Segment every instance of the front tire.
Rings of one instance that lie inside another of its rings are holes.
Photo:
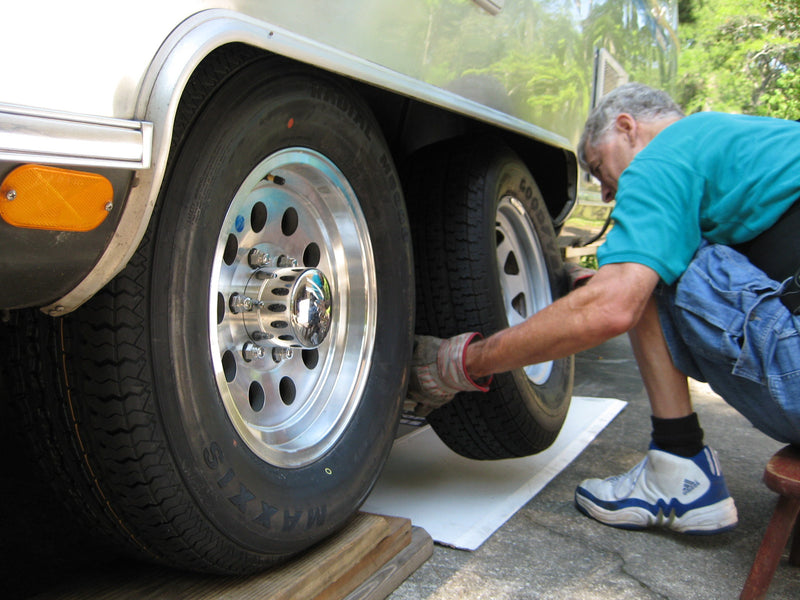
[[[130,265],[114,282],[74,314],[52,323],[56,328],[40,338],[50,345],[48,370],[56,382],[42,409],[61,424],[49,449],[70,449],[69,485],[77,488],[77,501],[125,547],[156,561],[191,570],[229,574],[251,572],[273,564],[312,545],[343,526],[366,498],[392,446],[404,394],[413,333],[412,274],[408,226],[397,174],[380,131],[365,105],[347,88],[317,73],[258,61],[242,69],[219,88],[191,126],[178,153],[147,236]]]

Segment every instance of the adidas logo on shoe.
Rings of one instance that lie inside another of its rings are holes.
[[[688,494],[698,487],[701,484],[697,481],[695,481],[684,479],[683,484],[682,492],[684,496]]]

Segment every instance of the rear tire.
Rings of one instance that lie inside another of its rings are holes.
[[[527,168],[511,150],[494,140],[480,140],[443,144],[418,153],[406,174],[407,193],[413,225],[417,284],[417,318],[416,333],[447,337],[467,331],[479,331],[485,336],[520,322],[567,292],[567,283],[551,220],[541,194]],[[430,414],[427,419],[440,438],[455,452],[472,459],[501,459],[535,454],[549,447],[558,435],[570,404],[575,360],[571,357],[496,375],[488,393],[460,393],[455,400]]]

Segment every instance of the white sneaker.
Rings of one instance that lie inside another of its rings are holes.
[[[707,446],[694,457],[686,458],[662,451],[652,444],[643,460],[627,473],[603,480],[591,479],[582,482],[575,491],[575,499],[578,509],[594,519],[611,526],[630,529],[641,529],[658,526],[685,533],[698,534],[711,534],[730,530],[738,524],[737,510],[725,484],[715,451]]]

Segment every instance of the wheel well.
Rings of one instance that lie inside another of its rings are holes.
[[[340,75],[326,71],[326,75],[348,80],[372,110],[389,145],[396,164],[400,167],[410,154],[421,148],[440,141],[457,137],[493,134],[503,139],[520,157],[530,170],[540,189],[556,226],[560,226],[574,203],[577,191],[577,162],[573,153],[508,130],[502,130],[472,118],[457,114],[394,92],[348,79]],[[175,119],[170,149],[170,159],[181,146],[185,135],[196,116],[214,92],[232,75],[247,64],[268,56],[278,65],[297,62],[242,43],[231,43],[217,48],[207,55],[194,71],[182,93]],[[495,97],[494,105],[505,100]],[[317,68],[306,64],[311,69]]]

